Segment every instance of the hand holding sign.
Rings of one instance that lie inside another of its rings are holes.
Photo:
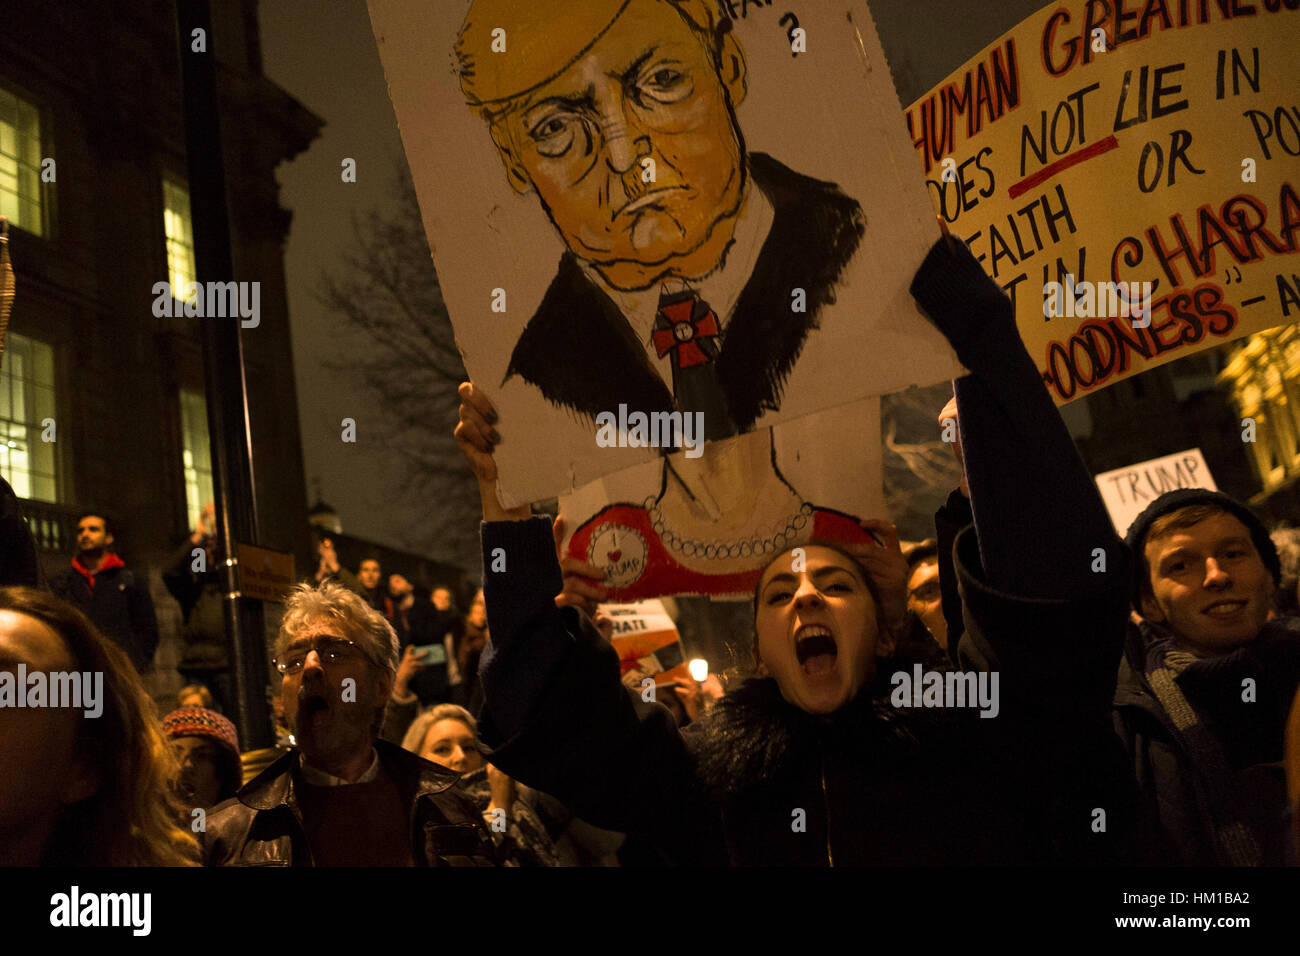
[[[484,521],[521,520],[530,517],[531,513],[527,504],[514,508],[504,508],[497,495],[497,467],[493,454],[502,437],[493,425],[499,418],[490,401],[470,381],[459,385],[458,393],[461,400],[458,423],[453,435],[478,479]]]
[[[938,420],[944,442],[949,444],[960,471],[959,489],[964,496],[969,497],[970,493],[966,475],[958,418],[958,408],[955,395],[948,401],[940,412]]]
[[[553,526],[553,533],[564,582],[564,590],[554,599],[557,607],[573,606],[584,610],[594,618],[599,603],[608,598],[608,590],[595,582],[605,577],[605,572],[594,565],[574,557],[566,557],[563,550],[564,530],[564,516],[557,516]]]
[[[886,625],[895,635],[899,632],[906,619],[908,565],[901,552],[897,527],[888,521],[873,519],[860,521],[861,526],[882,543],[845,544],[843,549],[861,563],[870,575],[877,588],[882,606],[882,614]]]

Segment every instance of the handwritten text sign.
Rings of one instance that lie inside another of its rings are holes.
[[[623,673],[633,669],[644,675],[653,677],[656,684],[690,679],[677,628],[660,600],[652,599],[638,602],[618,604],[610,603],[600,605],[600,611],[613,620],[613,632],[610,639],[619,656]]]
[[[1133,521],[1149,504],[1163,493],[1182,488],[1199,488],[1218,490],[1200,449],[1190,449],[1185,451],[1097,475],[1095,479],[1116,529],[1120,535],[1124,535]]]
[[[1058,404],[1157,365],[1300,316],[1300,0],[1067,0],[1044,8],[995,42],[908,109],[906,119],[937,209],[1013,299],[1022,337]],[[1144,314],[1136,294],[1149,290]]]

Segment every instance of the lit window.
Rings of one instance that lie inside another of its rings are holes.
[[[37,235],[43,235],[40,128],[39,112],[35,106],[0,87],[0,213],[15,226]]]
[[[169,276],[173,297],[184,300],[194,296],[185,296],[185,290],[196,281],[196,272],[192,224],[189,194],[186,187],[171,179],[163,179],[164,220]]]
[[[194,528],[203,507],[214,499],[209,430],[205,398],[202,394],[182,389],[180,394],[183,458],[183,465],[189,528]]]
[[[51,502],[59,501],[56,463],[56,443],[55,420],[55,388],[53,350],[51,346],[11,332],[6,337],[3,360],[0,364],[0,471],[20,498]]]

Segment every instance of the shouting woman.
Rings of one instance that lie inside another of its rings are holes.
[[[763,571],[754,594],[754,674],[682,733],[666,711],[620,684],[617,656],[585,613],[556,601],[557,592],[593,594],[591,580],[567,587],[547,520],[501,506],[495,494],[498,416],[485,396],[466,382],[456,435],[479,480],[483,507],[484,579],[491,640],[480,668],[487,700],[479,730],[502,771],[561,799],[594,824],[642,837],[682,864],[813,865],[1113,862],[1122,855],[1131,819],[1132,790],[1108,716],[1126,618],[1126,553],[1017,333],[1009,300],[962,245],[942,240],[931,250],[912,283],[913,294],[971,372],[955,386],[974,524],[958,534],[953,555],[966,620],[954,671],[879,673],[878,663],[893,651],[890,613],[861,547],[816,540],[776,555]]]

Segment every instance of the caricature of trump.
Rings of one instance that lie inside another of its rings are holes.
[[[512,186],[521,194],[534,193],[567,247],[551,285],[513,350],[506,378],[521,377],[555,405],[588,417],[626,405],[633,410],[703,412],[706,439],[717,439],[751,429],[764,412],[778,409],[786,381],[866,228],[860,207],[834,184],[799,175],[764,153],[748,153],[735,112],[746,94],[746,60],[730,24],[710,0],[474,0],[457,41],[461,86],[467,105],[486,121]]]

